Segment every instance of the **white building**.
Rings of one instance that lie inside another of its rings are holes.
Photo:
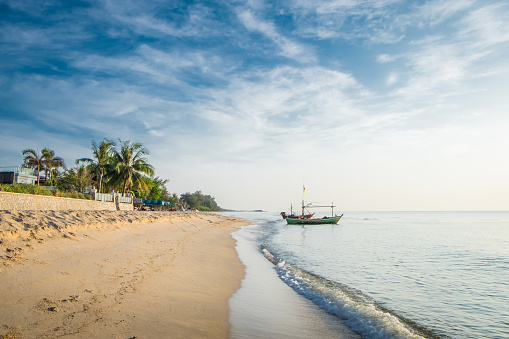
[[[8,167],[0,167],[0,184],[10,184],[14,183],[35,184],[37,183],[37,175],[36,171],[32,169],[14,166]]]

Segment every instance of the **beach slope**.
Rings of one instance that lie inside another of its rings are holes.
[[[30,211],[18,212],[0,211],[0,338],[45,338],[70,335],[77,338],[100,337],[125,338],[171,337],[175,338],[228,337],[230,326],[228,322],[228,299],[239,287],[244,274],[244,268],[238,258],[231,233],[250,222],[211,213],[151,212],[74,212]]]

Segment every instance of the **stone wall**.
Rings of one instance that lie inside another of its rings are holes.
[[[101,210],[116,211],[117,209],[115,202],[107,202],[79,199],[67,198],[17,193],[4,192],[0,191],[0,210],[53,210],[57,211],[68,210]],[[133,210],[133,205],[126,203],[118,203],[120,210]]]

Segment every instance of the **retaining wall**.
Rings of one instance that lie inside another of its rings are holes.
[[[116,211],[117,209],[115,202],[106,202],[89,200],[68,198],[16,193],[4,192],[0,191],[0,210],[53,210],[57,211],[66,210],[90,210],[99,211],[101,210]],[[131,211],[133,210],[133,205],[126,203],[119,203],[119,209]]]

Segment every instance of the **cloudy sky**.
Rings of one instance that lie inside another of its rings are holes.
[[[323,203],[333,202],[342,210],[509,210],[509,3],[504,0],[409,1],[398,0],[164,1],[122,1],[104,0],[76,1],[4,0],[0,2],[0,166],[20,165],[22,149],[50,147],[71,166],[76,158],[90,156],[90,141],[108,138],[142,142],[151,152],[150,159],[159,177],[169,179],[168,190],[178,194],[199,190],[214,197],[222,208],[282,211],[300,202],[303,183],[306,187],[305,200]]]

